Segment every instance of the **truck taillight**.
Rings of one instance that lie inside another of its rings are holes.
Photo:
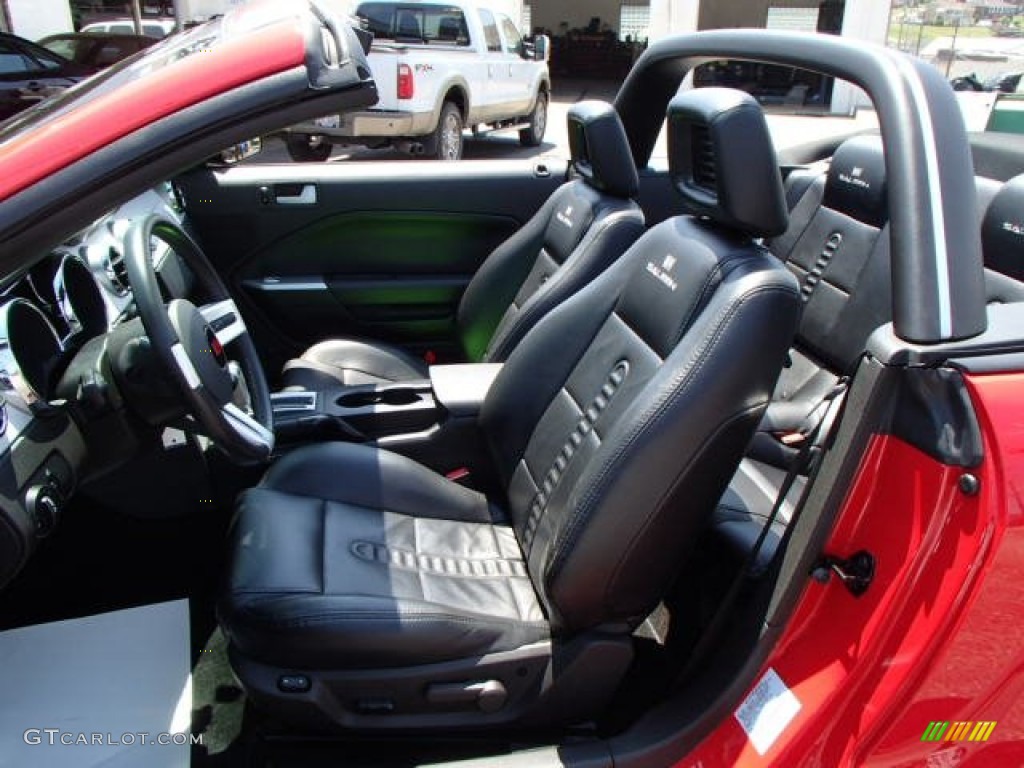
[[[413,71],[409,65],[403,63],[398,65],[397,96],[400,99],[412,99],[414,95],[414,84]]]

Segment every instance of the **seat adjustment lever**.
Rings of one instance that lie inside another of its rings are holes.
[[[507,699],[507,690],[501,682],[496,680],[485,681],[446,683],[439,683],[431,684],[427,687],[426,696],[428,703],[441,706],[463,705],[474,704],[481,712],[492,713],[502,709]]]

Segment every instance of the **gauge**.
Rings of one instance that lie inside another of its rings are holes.
[[[92,272],[82,260],[74,256],[67,256],[62,261],[53,282],[53,289],[62,315],[67,322],[72,336],[79,335],[82,341],[101,335],[109,329],[109,323],[106,304]]]
[[[11,388],[17,392],[30,404],[48,398],[52,375],[61,359],[63,347],[56,330],[41,310],[27,300],[17,298],[0,307],[0,366],[9,381]]]
[[[53,282],[60,263],[59,256],[52,255],[41,260],[29,270],[26,281],[32,295],[44,306],[48,309],[55,308],[56,303],[53,291]]]

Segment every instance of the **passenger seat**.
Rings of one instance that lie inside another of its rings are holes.
[[[456,334],[466,362],[502,362],[538,320],[593,279],[625,252],[644,231],[644,216],[635,200],[639,180],[625,132],[615,108],[604,102],[591,101],[574,104],[567,113],[572,165],[578,178],[561,186],[523,227],[490,254],[468,284],[456,314]],[[321,390],[330,386],[371,384],[428,378],[427,364],[399,347],[371,341],[337,339],[320,342],[284,366],[283,382],[286,389]]]
[[[758,432],[716,510],[712,528],[739,560],[746,557],[753,547],[773,507],[797,450],[778,439],[811,423],[810,412],[842,376],[852,373],[872,331],[891,320],[891,278],[883,154],[879,137],[860,137],[846,141],[836,152],[827,176],[810,182],[792,211],[788,231],[772,243],[772,249],[800,278],[805,305],[795,345]],[[1024,302],[1024,178],[1023,174],[1003,184],[978,178],[979,210],[988,303]],[[759,553],[755,568],[767,566],[782,537],[807,479],[798,476]],[[828,254],[828,243],[836,232],[842,236],[834,253]],[[825,242],[817,259],[812,258],[818,244]]]

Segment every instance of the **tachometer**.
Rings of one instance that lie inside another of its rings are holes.
[[[62,261],[54,279],[53,288],[60,310],[70,329],[70,334],[84,340],[101,335],[108,330],[109,324],[106,304],[93,272],[82,260],[74,256],[67,256]]]

